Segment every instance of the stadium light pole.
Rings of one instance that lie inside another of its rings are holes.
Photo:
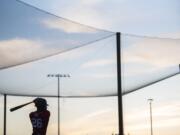
[[[7,118],[7,114],[6,116],[7,112],[7,96],[8,95],[4,94],[4,135],[6,135],[6,130]]]
[[[47,77],[56,77],[57,79],[57,83],[58,97],[58,135],[60,135],[60,78],[68,78],[71,76],[68,74],[48,74]]]
[[[150,108],[150,125],[151,131],[151,135],[153,135],[153,131],[152,120],[152,103],[153,99],[148,99]]]

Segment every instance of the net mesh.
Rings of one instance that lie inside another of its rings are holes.
[[[57,77],[47,77],[48,74],[69,74],[71,78],[63,78],[65,77],[60,78],[60,96],[69,97],[77,96],[75,97],[94,96],[105,96],[116,95],[117,91],[116,90],[116,61],[115,46],[113,46],[116,37],[112,37],[105,40],[93,44],[89,46],[82,47],[68,52],[55,56],[42,60],[11,68],[0,71],[0,87],[2,93],[17,95],[45,96],[57,96],[58,92],[57,87]]]
[[[117,96],[117,89],[116,38],[115,33],[86,26],[53,15],[21,2],[13,0],[2,0],[0,7],[0,16],[2,19],[0,27],[1,32],[0,39],[0,93],[12,95],[39,96],[58,97],[57,77],[47,77],[48,74],[69,74],[71,78],[61,77],[60,80],[60,97],[94,97]],[[129,93],[175,75],[179,73],[179,68],[180,58],[179,54],[180,48],[180,39],[167,39],[143,37],[125,34],[121,34],[121,46],[122,86],[123,94]]]
[[[0,81],[1,93],[16,95],[43,96],[54,97],[58,96],[57,77],[47,77],[48,74],[69,74],[71,78],[61,77],[60,80],[60,96],[65,98],[74,97],[94,97],[117,96],[116,53],[116,37],[114,36],[92,44],[91,45],[75,49],[46,59],[7,69],[0,71],[0,75],[1,83]],[[179,74],[179,64],[180,59],[178,54],[179,50],[179,40],[160,39],[154,38],[149,38],[125,35],[122,34],[121,39],[121,47],[122,85],[123,95],[124,95],[173,76]]]
[[[97,29],[83,25],[64,19],[43,11],[19,1],[13,0],[2,0],[0,6],[0,15],[1,19],[0,32],[1,30],[0,39],[0,69],[2,69],[26,63],[40,59],[57,54],[64,52],[71,49],[86,45],[92,42],[103,39],[110,36],[114,34],[114,33],[107,31]]]
[[[154,38],[144,37],[131,35],[123,34],[121,39],[122,43],[121,42],[122,48],[121,52],[122,60],[122,85],[124,93],[128,93],[147,86],[175,75],[179,73],[179,69],[180,57],[179,53],[180,49],[180,40],[178,39],[172,39]]]
[[[58,126],[58,115],[60,115],[60,130],[61,134],[101,134],[106,135],[118,133],[117,83],[116,38],[115,33],[98,29],[77,23],[54,15],[22,2],[14,0],[2,0],[0,6],[0,15],[1,19],[0,30],[0,93],[0,134],[3,134],[4,102],[4,98],[1,94],[7,94],[7,134],[12,134],[23,135],[28,133],[31,134],[32,130],[28,115],[35,109],[32,104],[12,113],[9,110],[10,108],[26,102],[32,101],[35,97],[45,97],[49,105],[47,109],[51,111],[51,117],[47,131],[47,134],[57,134]],[[125,95],[163,80],[179,74],[180,54],[180,39],[172,39],[152,38],[125,34],[121,34],[121,60],[122,94]],[[59,81],[60,85],[59,89],[60,93],[61,99],[53,98],[58,96],[58,80],[56,76],[50,77],[49,74],[55,75],[60,74],[61,76]],[[128,121],[125,109],[125,126]],[[134,106],[134,101],[127,106]],[[138,98],[130,97],[130,101]],[[65,74],[70,75],[70,78],[63,75]],[[25,130],[17,130],[18,127]],[[143,97],[150,96],[143,94]],[[91,98],[93,97],[102,97],[100,98]],[[127,131],[126,125],[124,130]]]

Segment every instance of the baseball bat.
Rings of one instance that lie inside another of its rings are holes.
[[[34,102],[32,101],[27,103],[11,108],[10,111],[12,112],[21,108]]]

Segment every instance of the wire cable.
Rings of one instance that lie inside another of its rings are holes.
[[[144,38],[155,39],[168,40],[180,40],[180,38],[167,38],[163,37],[151,36],[139,35],[126,33],[121,33],[122,35],[127,36],[135,37],[140,38]]]

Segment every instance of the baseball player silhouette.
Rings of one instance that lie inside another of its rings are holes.
[[[47,109],[47,103],[45,99],[41,98],[37,98],[32,101],[34,102],[37,109],[35,112],[31,112],[29,115],[31,122],[33,130],[33,131],[32,135],[46,135],[46,132],[49,120],[50,114],[50,113]]]

